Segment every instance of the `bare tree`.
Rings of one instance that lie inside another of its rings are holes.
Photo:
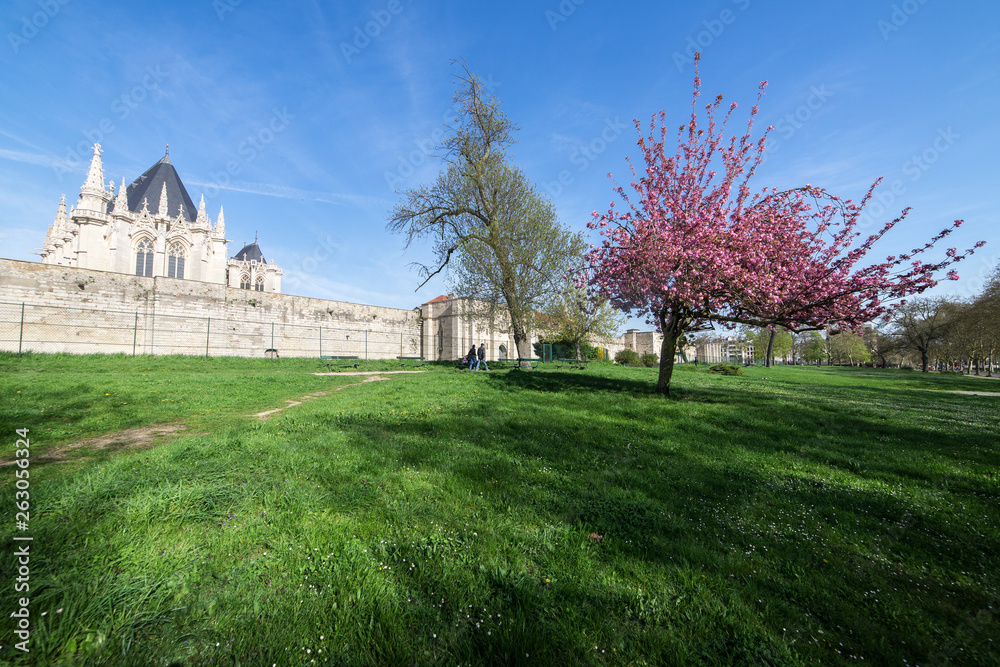
[[[432,187],[425,185],[401,193],[402,202],[395,207],[386,228],[405,235],[407,248],[416,239],[433,239],[436,259],[432,265],[418,265],[424,278],[417,290],[433,276],[449,268],[449,278],[458,296],[469,297],[475,315],[494,323],[504,321],[510,328],[520,358],[531,357],[530,334],[535,314],[558,288],[560,279],[582,253],[582,235],[568,230],[558,222],[551,202],[537,190],[520,169],[509,164],[505,152],[514,142],[512,135],[518,129],[502,111],[498,101],[485,90],[482,81],[461,62],[463,73],[457,77],[458,89],[454,97],[458,110],[455,124],[449,127],[437,152],[444,165]]]
[[[946,300],[938,298],[919,298],[899,306],[893,315],[893,335],[900,349],[912,350],[920,355],[922,370],[927,373],[931,350],[936,343],[945,338],[955,323],[952,309]]]

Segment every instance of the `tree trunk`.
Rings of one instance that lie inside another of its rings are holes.
[[[581,354],[581,349],[580,340],[576,340],[578,341],[575,341],[575,346],[576,360],[579,361],[582,359]]]
[[[663,339],[659,363],[659,371],[656,392],[666,396],[670,395],[670,384],[678,340],[683,333],[683,324],[682,319],[672,312],[668,317],[664,311],[659,317]]]
[[[773,347],[776,335],[776,330],[771,330],[769,336],[765,359],[765,367],[771,368],[772,364]]]
[[[926,349],[921,349],[920,352],[921,354],[922,372],[928,372],[928,361],[929,363],[928,353]]]
[[[517,357],[521,359],[527,359],[532,357],[532,351],[530,342],[526,330],[517,324],[513,324],[512,329],[515,345],[517,352]],[[530,362],[526,361],[521,361],[518,367],[525,368],[530,368]]]

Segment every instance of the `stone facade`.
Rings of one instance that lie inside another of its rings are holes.
[[[427,359],[458,359],[463,357],[474,344],[477,348],[481,343],[485,343],[488,360],[506,359],[518,357],[513,335],[497,326],[491,327],[488,323],[471,316],[468,300],[457,298],[453,295],[442,295],[420,306],[422,322],[422,343]],[[538,338],[532,337],[530,342],[535,342]]]
[[[419,309],[406,310],[230,288],[224,285],[156,276],[148,277],[0,259],[0,305],[7,310],[0,314],[0,349],[16,351],[21,340],[24,348],[45,352],[113,352],[163,354],[204,354],[262,357],[266,349],[277,349],[280,356],[340,355],[374,359],[421,355]],[[21,303],[26,309],[24,332],[17,329]]]
[[[240,287],[254,291],[280,293],[281,270],[273,262],[263,263],[258,248],[257,257],[228,258],[224,214],[221,208],[215,224],[206,213],[203,195],[196,210],[167,154],[127,186],[124,177],[116,194],[114,183],[105,184],[100,144],[95,144],[93,158],[75,206],[67,212],[64,194],[39,253],[44,264],[149,277],[166,277]]]
[[[500,327],[492,327],[470,315],[467,300],[444,294],[411,310],[366,305],[251,290],[205,282],[159,276],[150,277],[0,258],[0,350],[81,353],[188,354],[220,356],[263,356],[272,348],[281,356],[355,356],[361,359],[393,359],[399,357],[420,357],[430,360],[458,360],[475,344],[486,343],[488,361],[518,356],[512,335]],[[662,335],[631,329],[618,338],[591,342],[607,350],[611,359],[620,349],[659,353]]]

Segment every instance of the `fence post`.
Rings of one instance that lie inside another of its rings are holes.
[[[319,331],[319,350],[320,356],[322,359],[322,327],[320,324]]]
[[[404,335],[402,331],[400,333],[400,356],[402,359],[403,353],[403,341]]]
[[[22,354],[23,333],[24,319],[25,304],[26,303],[22,302],[21,314],[20,323],[19,342],[18,357],[21,358]]]
[[[270,346],[273,351],[274,347],[274,322],[272,322],[271,333],[271,346]]]
[[[365,333],[365,358],[367,361],[368,357],[368,331],[366,328]]]
[[[136,310],[134,324],[133,347],[133,359],[136,355],[137,337],[138,312]]]
[[[209,356],[209,349],[210,333],[211,317],[207,317],[206,338],[206,350],[205,354],[206,360]]]

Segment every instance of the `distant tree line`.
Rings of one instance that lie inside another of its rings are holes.
[[[823,363],[841,365],[872,365],[880,367],[911,367],[926,371],[937,370],[991,375],[1000,362],[996,357],[1000,351],[1000,266],[988,280],[981,293],[967,299],[921,297],[908,301],[896,309],[890,321],[864,327],[861,333],[845,330],[810,331],[795,333],[779,328],[744,327],[735,334],[737,344],[754,351],[754,358],[770,365],[775,359],[785,363]],[[705,342],[712,338],[702,336],[698,342]]]

